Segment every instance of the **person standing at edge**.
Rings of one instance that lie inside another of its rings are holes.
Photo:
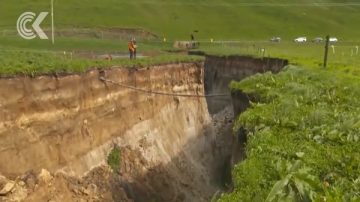
[[[128,43],[129,54],[130,56],[130,60],[134,59],[135,49],[133,41],[133,39],[130,39]]]

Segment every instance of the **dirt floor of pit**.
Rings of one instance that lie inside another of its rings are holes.
[[[171,162],[165,165],[158,165],[154,167],[143,157],[141,152],[130,147],[121,147],[121,156],[120,169],[114,172],[107,166],[103,166],[93,169],[83,178],[72,177],[60,172],[52,174],[45,170],[38,173],[30,171],[12,180],[0,176],[0,187],[9,187],[4,193],[0,194],[0,201],[18,201],[37,202],[41,201],[56,202],[76,201],[77,202],[89,201],[93,202],[98,201],[112,201],[116,202],[123,201],[210,201],[212,196],[218,191],[226,188],[226,184],[231,180],[229,163],[230,159],[232,144],[232,137],[233,111],[231,107],[227,108],[212,116],[212,122],[204,131],[204,135],[199,137],[197,140],[193,140],[184,148],[184,152],[173,158]],[[205,150],[201,147],[206,136],[215,134],[215,138],[212,142]],[[188,154],[198,155],[198,162],[184,162]],[[207,170],[203,170],[204,173],[199,173],[204,165],[213,165]],[[194,180],[198,180],[198,187],[194,189]],[[144,176],[142,170],[149,170]],[[208,185],[206,179],[213,179]],[[195,165],[200,167],[194,169]]]

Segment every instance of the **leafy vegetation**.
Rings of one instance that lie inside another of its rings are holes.
[[[114,146],[109,155],[108,154],[107,162],[110,167],[111,167],[114,172],[118,171],[120,169],[121,161],[121,152],[119,148],[120,147]]]
[[[242,125],[248,132],[248,141],[246,147],[246,160],[236,165],[233,171],[234,184],[235,188],[232,193],[224,194],[219,201],[360,201],[360,195],[360,107],[360,88],[358,84],[359,76],[354,75],[334,69],[320,69],[290,66],[276,76],[270,73],[254,76],[239,82],[233,82],[231,86],[232,90],[241,90],[246,93],[255,95],[258,100],[254,101],[249,109],[239,116],[235,125],[235,131]]]

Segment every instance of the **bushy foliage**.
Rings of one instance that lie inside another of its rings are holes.
[[[247,159],[236,165],[233,171],[234,192],[222,195],[221,201],[360,201],[360,89],[358,77],[334,70],[317,70],[291,66],[282,72],[276,75],[269,73],[254,76],[240,82],[233,82],[231,86],[232,90],[238,90],[257,95],[258,100],[252,104],[250,108],[238,117],[235,126],[235,130],[242,126],[249,130],[246,148]]]
[[[111,167],[114,172],[115,172],[119,171],[121,163],[121,153],[120,149],[116,146],[115,145],[108,156],[107,161],[107,162],[110,167]]]

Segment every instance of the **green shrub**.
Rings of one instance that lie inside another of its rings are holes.
[[[109,154],[107,158],[107,162],[110,167],[111,167],[114,172],[119,171],[121,163],[121,152],[119,147],[116,146],[115,145]]]

